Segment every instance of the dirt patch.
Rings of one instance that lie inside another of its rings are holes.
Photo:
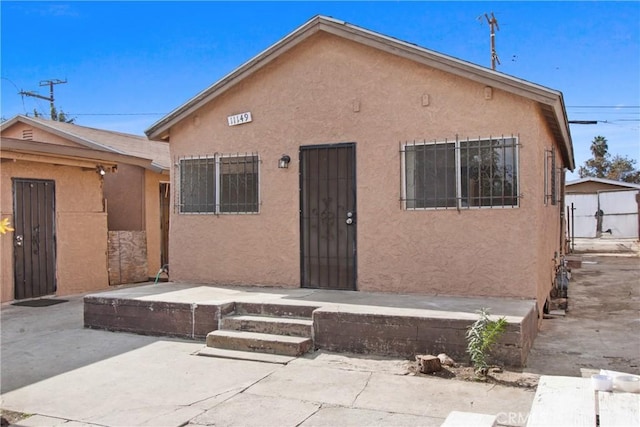
[[[467,366],[442,366],[442,370],[428,374],[420,373],[420,367],[418,362],[411,362],[408,367],[409,373],[414,376],[433,377],[462,381],[477,382],[482,382],[492,384],[529,389],[534,389],[538,386],[539,375],[507,370],[499,367],[492,367],[485,378],[478,378],[475,373],[473,367]]]
[[[2,409],[0,412],[0,426],[3,427],[15,424],[24,419],[29,417],[31,415],[18,412],[10,411]]]
[[[566,312],[563,316],[545,316],[540,325],[540,329],[527,360],[527,366],[524,371],[536,374],[574,376],[582,376],[582,370],[596,370],[604,369],[640,375],[640,335],[634,333],[640,325],[638,310],[640,306],[640,287],[637,282],[640,275],[640,259],[636,257],[582,255],[582,268],[572,268],[572,276],[569,285]]]

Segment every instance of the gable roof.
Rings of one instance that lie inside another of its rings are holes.
[[[630,183],[615,180],[600,178],[590,177],[582,178],[577,180],[569,181],[565,183],[565,187],[569,187],[580,184],[588,182],[592,182],[611,185],[616,186],[623,188],[640,189],[640,184]]]
[[[170,128],[192,113],[233,87],[245,78],[255,73],[281,55],[318,32],[325,32],[417,62],[442,71],[466,78],[473,81],[487,85],[533,100],[537,102],[569,169],[574,170],[575,164],[572,143],[562,92],[554,90],[449,56],[406,42],[368,30],[325,16],[316,16],[288,35],[216,82],[159,120],[145,131],[150,139],[159,140],[168,140]]]
[[[152,141],[145,137],[129,134],[81,126],[69,123],[18,115],[0,125],[0,132],[19,122],[35,127],[76,143],[85,148],[117,154],[120,162],[141,166],[158,173],[168,173],[170,165],[170,157],[168,144],[164,142]]]

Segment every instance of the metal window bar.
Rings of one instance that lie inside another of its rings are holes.
[[[545,206],[550,205],[557,205],[557,191],[556,168],[555,150],[552,146],[550,149],[545,149],[544,176],[544,202]]]
[[[216,155],[180,157],[175,164],[177,166],[174,177],[179,184],[176,189],[175,210],[180,213],[257,213],[259,204],[259,158],[257,153],[248,154]]]
[[[227,155],[221,156],[218,160],[218,171],[217,176],[219,192],[219,196],[217,202],[217,213],[257,213],[259,204],[259,156],[255,153],[240,153],[233,155]]]
[[[505,183],[507,176],[507,168],[505,164],[503,164],[501,172],[501,182],[500,193],[501,205],[505,205],[506,203],[505,190]],[[506,146],[505,144],[501,144],[500,148],[502,153],[501,158],[504,159],[506,158]]]
[[[401,184],[401,206],[405,209],[448,209],[453,207],[457,209],[477,207],[482,208],[493,208],[518,207],[521,196],[518,193],[518,156],[519,138],[514,135],[494,137],[460,140],[457,136],[454,142],[446,140],[439,142],[416,141],[400,143],[401,160],[400,169],[402,177]],[[453,160],[454,166],[453,181],[449,175],[449,163]],[[450,203],[451,197],[453,193],[454,204]],[[452,148],[453,159],[450,158]]]
[[[557,190],[556,167],[556,160],[555,151],[552,147],[551,156],[551,205],[557,205]]]
[[[189,194],[187,194],[188,200],[183,200],[183,210],[193,213],[214,213],[215,209],[213,202],[215,195],[214,190],[211,185],[215,172],[215,154],[213,157],[209,156],[193,156],[187,161],[183,162],[187,167],[187,173],[189,180]],[[188,201],[188,205],[184,203]]]
[[[557,177],[556,180],[556,203],[563,207],[564,201],[563,202],[564,175],[564,171],[563,167],[557,167],[556,170]]]

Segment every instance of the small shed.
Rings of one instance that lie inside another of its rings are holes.
[[[631,238],[640,239],[640,226],[639,222],[640,202],[640,184],[629,183],[606,179],[589,177],[571,181],[566,183],[566,190],[565,203],[567,211],[568,223],[568,235],[579,238],[596,238],[605,235],[620,238]]]
[[[2,301],[37,297],[54,293],[60,295],[89,291],[124,282],[145,281],[157,272],[162,264],[162,207],[163,195],[168,198],[168,144],[150,141],[143,137],[25,116],[17,116],[1,124],[2,140],[2,180],[0,188],[2,218],[9,218],[15,229],[12,237],[2,236],[2,278]]]

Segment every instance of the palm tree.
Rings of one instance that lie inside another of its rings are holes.
[[[608,146],[606,138],[602,136],[596,136],[593,140],[590,149],[592,153],[594,158],[603,158],[607,156],[608,150]]]

